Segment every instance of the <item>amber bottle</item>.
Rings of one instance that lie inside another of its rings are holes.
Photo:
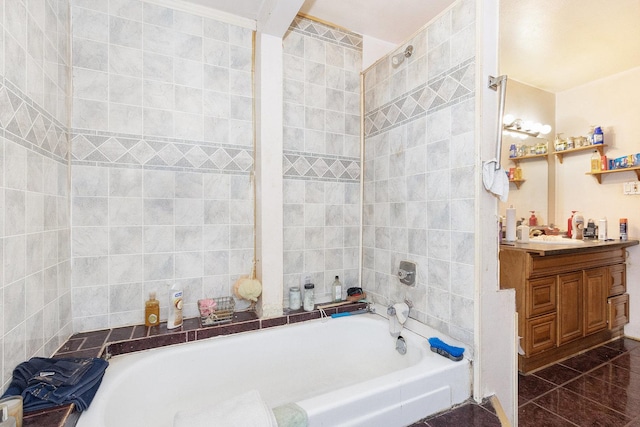
[[[152,326],[156,326],[160,323],[159,314],[160,309],[159,306],[159,302],[156,298],[156,293],[151,291],[149,295],[149,299],[145,303],[145,326],[151,327]]]

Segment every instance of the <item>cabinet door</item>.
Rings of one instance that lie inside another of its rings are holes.
[[[558,308],[557,312],[558,328],[558,346],[583,336],[583,326],[584,322],[583,313],[583,272],[578,272],[559,275],[557,283],[558,291]]]
[[[609,267],[610,279],[611,280],[609,289],[607,294],[610,296],[623,295],[626,291],[626,273],[625,264],[618,264]]]
[[[607,328],[607,299],[609,291],[609,269],[606,267],[584,270],[584,293],[583,297],[584,307],[584,333],[587,335]]]

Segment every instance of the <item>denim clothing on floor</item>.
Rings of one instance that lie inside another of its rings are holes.
[[[14,370],[12,380],[7,390],[2,397],[17,395],[22,395],[24,411],[31,411],[70,403],[74,403],[77,410],[82,411],[88,408],[96,393],[108,365],[107,361],[97,358],[65,358],[51,359],[35,357],[17,366]]]

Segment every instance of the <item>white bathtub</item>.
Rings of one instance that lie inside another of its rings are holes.
[[[82,414],[77,425],[83,427],[171,426],[175,412],[182,410],[199,410],[251,390],[257,390],[271,408],[294,401],[307,412],[310,426],[405,426],[426,416],[462,402],[470,396],[470,369],[468,360],[453,362],[430,351],[425,338],[406,330],[402,334],[409,346],[406,355],[400,355],[395,349],[395,339],[390,336],[386,319],[373,313],[326,320],[318,320],[215,338],[179,345],[113,357],[100,388],[89,409]]]

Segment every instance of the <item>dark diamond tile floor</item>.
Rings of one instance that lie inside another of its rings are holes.
[[[528,375],[519,375],[518,427],[589,427],[593,426],[612,427],[640,427],[640,342],[626,338],[622,338]],[[500,422],[489,403],[480,404],[470,401],[465,404],[414,423],[411,427],[434,427],[453,426],[486,427],[501,426]]]
[[[558,426],[577,427],[588,426],[625,427],[640,426],[640,343],[627,338],[622,338],[528,375],[519,375],[519,423],[519,427]]]

